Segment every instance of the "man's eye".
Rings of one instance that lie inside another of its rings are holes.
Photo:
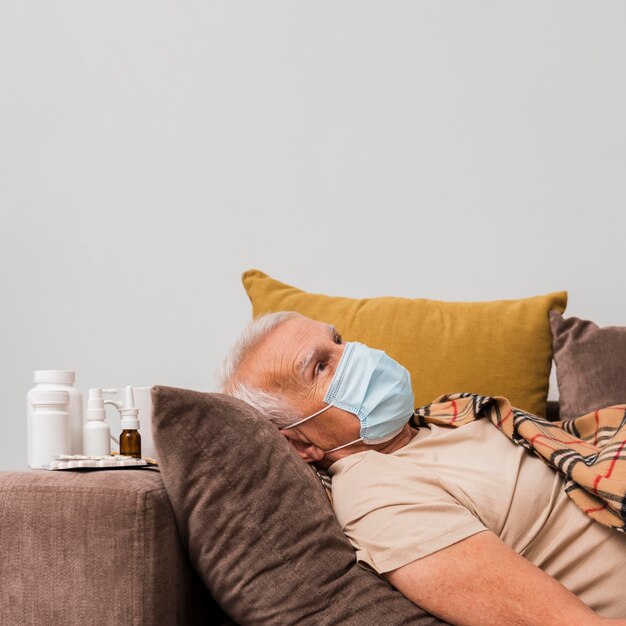
[[[338,344],[342,344],[343,341],[341,335],[337,334],[335,337],[335,343]]]
[[[322,372],[326,369],[328,364],[324,362],[318,362],[315,369],[315,373],[318,374]]]

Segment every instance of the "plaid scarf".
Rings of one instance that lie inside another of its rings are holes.
[[[552,422],[511,406],[506,398],[499,396],[483,396],[467,393],[439,395],[431,404],[416,409],[413,419],[417,425],[435,424],[452,427],[458,427],[485,416],[513,442],[531,451],[565,476],[565,492],[585,513],[595,520],[622,532],[626,532],[626,424],[626,405],[616,405],[600,409],[573,419]]]

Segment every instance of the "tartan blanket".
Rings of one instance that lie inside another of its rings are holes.
[[[512,406],[504,396],[484,396],[466,393],[440,395],[432,403],[416,409],[413,419],[417,425],[435,424],[452,427],[458,427],[481,418],[487,418],[513,442],[531,451],[565,476],[564,488],[568,496],[586,513],[595,520],[622,532],[626,531],[626,404],[616,405],[600,409],[573,419],[552,422]]]

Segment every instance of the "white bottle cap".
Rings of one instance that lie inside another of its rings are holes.
[[[134,397],[132,389],[132,386],[125,386],[125,406],[120,410],[121,418],[121,423],[122,429],[139,429],[138,409],[134,405]]]
[[[75,372],[68,370],[34,370],[34,381],[36,384],[41,383],[47,383],[52,384],[56,383],[61,384],[74,384],[75,380]]]
[[[121,420],[121,426],[122,430],[130,429],[131,430],[138,430],[140,425],[139,419],[125,416]]]
[[[69,402],[69,394],[67,391],[57,390],[48,390],[36,389],[32,391],[31,398],[31,403],[34,405],[67,405]]]

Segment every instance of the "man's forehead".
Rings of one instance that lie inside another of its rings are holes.
[[[277,328],[277,330],[283,329],[287,332],[295,333],[297,334],[302,332],[305,333],[315,332],[321,335],[326,335],[337,332],[332,324],[318,321],[307,317],[296,317],[288,320]]]
[[[263,343],[269,351],[281,350],[281,352],[289,352],[289,348],[298,351],[307,344],[315,344],[333,337],[337,332],[335,328],[332,324],[321,322],[304,317],[289,319],[273,331]]]

